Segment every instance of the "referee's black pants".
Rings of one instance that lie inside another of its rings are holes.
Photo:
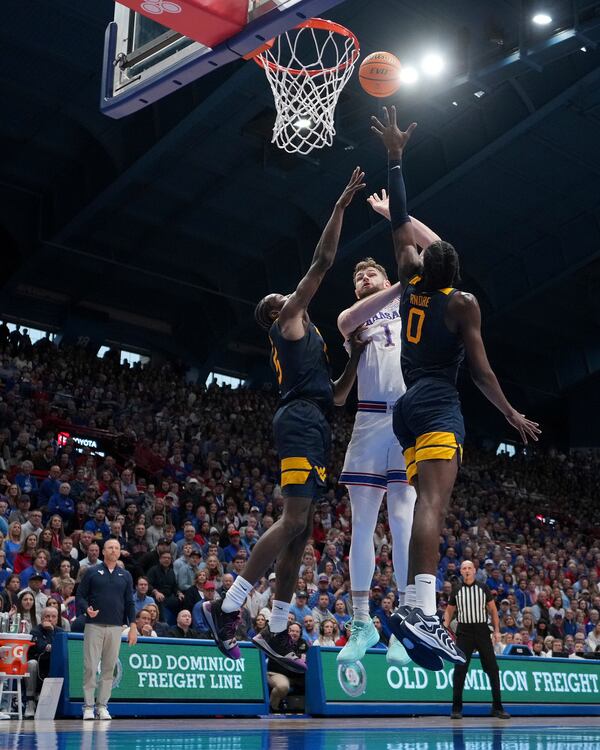
[[[466,659],[466,663],[456,665],[454,670],[453,687],[453,701],[452,710],[460,712],[462,708],[462,700],[464,685],[473,651],[478,651],[483,669],[490,681],[493,701],[493,709],[502,710],[502,707],[499,672],[488,626],[484,622],[475,624],[459,624],[457,630],[456,646],[464,652]]]

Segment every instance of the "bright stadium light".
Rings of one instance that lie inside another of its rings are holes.
[[[542,12],[535,14],[532,18],[533,23],[540,26],[544,26],[548,25],[552,22],[552,18],[549,14]]]
[[[436,53],[430,53],[425,55],[421,63],[421,68],[427,75],[436,76],[440,74],[445,67],[445,63],[442,57]]]
[[[309,118],[300,118],[294,123],[294,127],[299,130],[304,129],[309,129],[312,125],[312,120]]]
[[[419,78],[419,74],[416,68],[412,66],[403,66],[400,73],[400,79],[402,83],[407,84],[413,84],[417,82]]]

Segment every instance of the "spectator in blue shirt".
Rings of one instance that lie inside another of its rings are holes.
[[[92,532],[95,539],[105,541],[110,535],[111,531],[109,525],[105,522],[106,513],[105,509],[101,506],[96,509],[94,514],[94,518],[87,521],[84,525],[84,530]]]
[[[345,631],[345,626],[347,622],[351,621],[351,617],[349,615],[347,611],[347,607],[346,603],[342,597],[338,597],[335,602],[333,615],[338,624],[340,634],[343,634]]]
[[[27,588],[29,584],[29,580],[34,574],[43,576],[44,582],[44,588],[51,588],[51,577],[48,572],[49,558],[49,553],[45,550],[38,550],[34,558],[32,565],[22,571],[20,575],[21,589]]]
[[[295,603],[291,605],[290,612],[294,614],[296,622],[302,624],[306,615],[312,615],[312,610],[307,603],[307,591],[298,590],[295,595]]]
[[[200,634],[200,637],[204,637],[206,633],[210,633],[210,627],[206,621],[202,607],[204,601],[213,601],[215,597],[215,585],[213,581],[208,580],[204,583],[203,590],[203,599],[200,599],[194,606],[192,612],[192,621],[194,630]]]
[[[56,514],[60,515],[63,521],[67,522],[73,517],[75,510],[74,502],[70,495],[71,488],[69,483],[64,482],[60,484],[59,493],[54,493],[50,499],[47,507],[48,513],[52,515]]]
[[[257,535],[256,531],[254,527],[248,525],[245,527],[243,536],[241,539],[241,546],[246,550],[248,557],[250,554],[257,541]]]
[[[16,475],[14,481],[19,487],[22,493],[26,494],[36,500],[39,488],[37,479],[30,474],[33,469],[33,463],[28,460],[22,461],[21,472]]]
[[[140,576],[137,581],[133,597],[136,614],[148,604],[156,604],[154,598],[148,595],[149,584],[147,578]]]
[[[382,633],[386,641],[389,641],[390,636],[392,635],[392,631],[390,627],[390,618],[393,612],[393,597],[389,596],[384,596],[381,602],[381,606],[376,609],[374,613],[374,616],[379,618],[381,625],[381,629],[380,633]]]
[[[520,610],[526,607],[531,607],[533,603],[532,602],[529,592],[527,590],[527,579],[520,579],[518,586],[514,590],[514,594],[515,598]]]
[[[314,619],[311,613],[310,615],[305,615],[303,622],[304,625],[302,633],[302,637],[305,641],[311,645],[318,639],[319,635],[319,631]]]
[[[53,465],[50,469],[49,476],[41,484],[38,495],[38,506],[45,508],[53,495],[59,492],[60,484],[59,478],[61,471],[59,466]]]
[[[329,589],[329,577],[325,574],[319,574],[317,582],[318,587],[317,591],[312,594],[308,601],[308,605],[311,609],[311,610],[318,606],[319,600],[319,595],[322,593],[326,593],[329,598],[329,609],[333,610],[335,603],[335,596]]]
[[[233,529],[228,533],[229,539],[230,544],[223,549],[224,558],[225,563],[231,563],[238,554],[240,550],[241,545],[240,536],[240,531]]]

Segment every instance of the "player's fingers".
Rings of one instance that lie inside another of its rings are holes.
[[[376,125],[379,129],[384,130],[385,126],[384,125],[376,116],[372,115],[371,117],[371,121],[373,125]]]
[[[387,107],[384,106],[382,109],[383,113],[383,121],[386,126],[386,127],[390,125],[390,115]]]
[[[407,138],[410,138],[413,132],[417,126],[417,122],[412,122],[408,127],[406,131],[405,131],[407,135]]]
[[[383,138],[383,131],[380,131],[377,127],[373,126],[371,126],[371,131],[372,131],[378,136],[381,138]]]
[[[394,127],[397,123],[396,110],[395,105],[392,105],[390,109],[390,124]]]
[[[382,200],[385,200],[387,197],[387,192],[385,188],[383,188],[382,191]]]

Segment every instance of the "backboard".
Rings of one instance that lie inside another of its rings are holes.
[[[149,17],[118,3],[115,4],[114,20],[107,28],[105,38],[101,98],[100,106],[103,113],[114,118],[124,117],[164,97],[185,85],[253,51],[266,41],[275,37],[306,19],[320,15],[344,0],[249,0],[247,23],[243,29],[213,48],[192,40]],[[167,24],[170,12],[174,14],[179,6],[169,0],[144,0],[144,7]]]

